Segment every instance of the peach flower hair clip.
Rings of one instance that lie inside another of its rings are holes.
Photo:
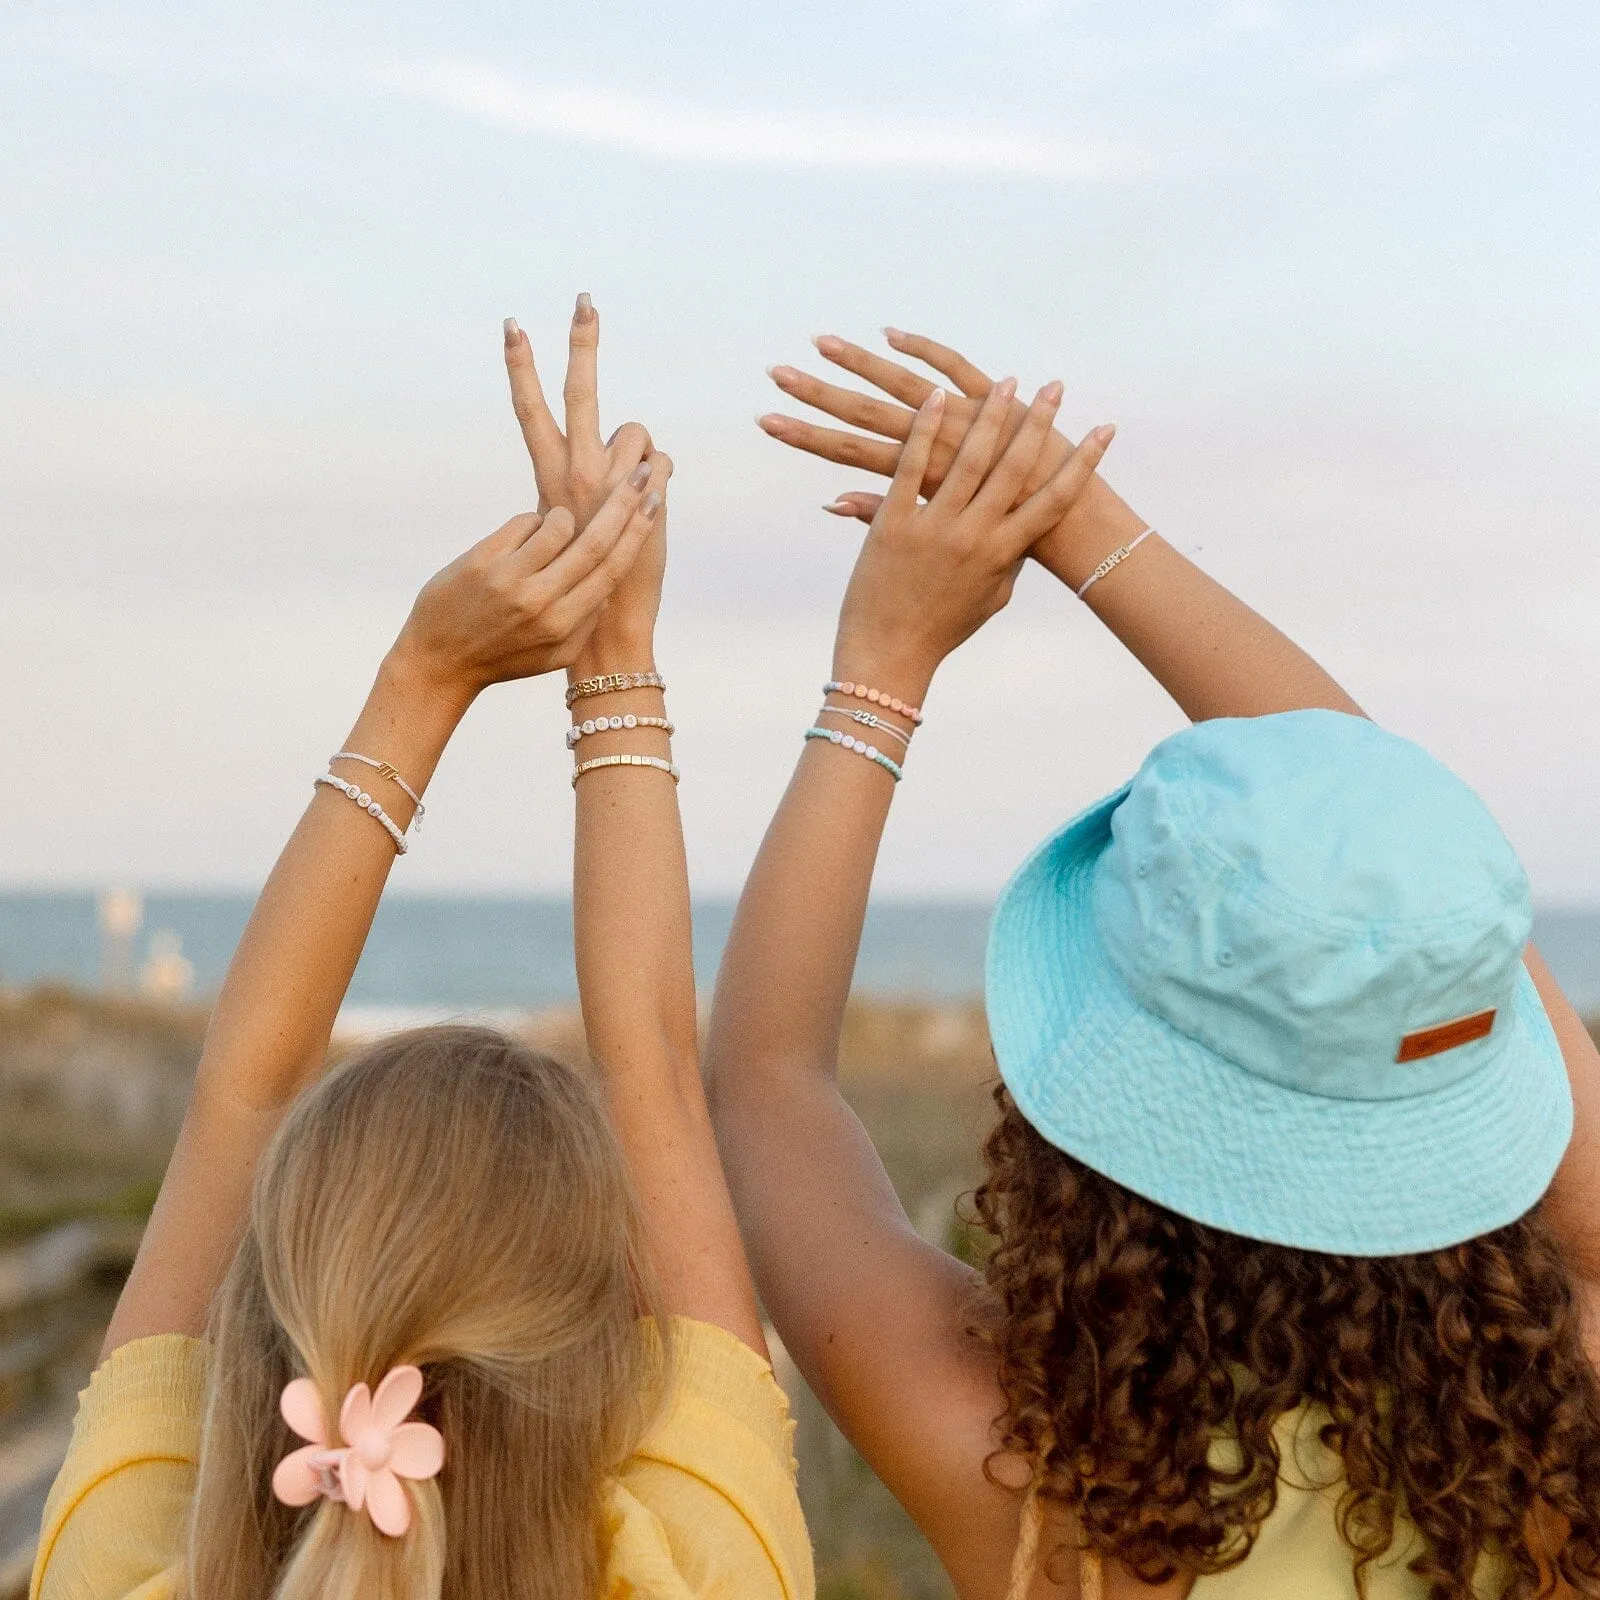
[[[275,1497],[289,1506],[305,1506],[320,1497],[341,1501],[357,1511],[365,1509],[374,1526],[385,1535],[398,1538],[409,1529],[412,1513],[410,1499],[399,1479],[424,1480],[436,1476],[444,1462],[444,1444],[439,1430],[422,1421],[406,1421],[422,1396],[424,1378],[416,1366],[392,1368],[373,1393],[364,1381],[351,1387],[341,1407],[338,1426],[342,1446],[328,1440],[320,1392],[310,1378],[296,1378],[285,1387],[279,1404],[282,1416],[295,1435],[309,1442],[283,1459],[274,1472],[272,1486]]]

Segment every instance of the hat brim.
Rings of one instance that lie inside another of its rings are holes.
[[[1126,788],[1081,814],[1036,851],[1005,889],[993,918],[986,960],[986,1002],[999,1072],[1023,1116],[1045,1139],[1121,1185],[1192,1220],[1247,1237],[1320,1252],[1359,1256],[1405,1255],[1439,1249],[1495,1230],[1525,1214],[1544,1193],[1572,1134],[1572,1101],[1561,1049],[1530,978],[1523,972],[1514,1004],[1500,1022],[1501,1048],[1483,1067],[1444,1091],[1366,1102],[1305,1093],[1254,1076],[1140,1007],[1114,970],[1099,939],[1091,899],[1094,868],[1111,841],[1111,817]]]

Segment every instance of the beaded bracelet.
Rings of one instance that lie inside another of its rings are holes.
[[[851,682],[830,681],[824,685],[824,693],[839,693],[866,700],[906,717],[915,725],[920,725],[923,720],[923,713],[921,709],[863,684]]]
[[[653,672],[614,673],[577,681],[570,685],[565,692],[565,703],[569,709],[578,699],[631,689],[650,688],[665,690],[666,684],[660,674]]]
[[[350,783],[330,771],[314,779],[314,786],[329,786],[343,793],[381,825],[389,835],[399,856],[408,852],[408,844],[404,833],[376,800],[354,783]]]
[[[392,781],[414,802],[415,810],[410,827],[412,831],[421,832],[426,809],[419,794],[410,786],[392,765],[354,752],[342,750],[329,758],[330,766],[333,761],[346,760],[359,763],[375,769],[379,775]]]
[[[628,714],[586,720],[580,724],[567,728],[566,741],[569,750],[575,748],[583,737],[603,732],[639,728],[660,728],[670,737],[675,733],[675,726],[665,717],[639,716]]]
[[[680,780],[680,769],[673,762],[658,757],[629,754],[600,756],[580,763],[574,769],[572,775],[572,786],[576,788],[579,778],[589,772],[608,767],[640,767],[653,768],[667,773],[676,785]]]
[[[890,723],[872,713],[866,711],[824,704],[819,714],[834,714],[851,719],[860,725],[885,733],[908,747],[910,742],[910,736]]]
[[[825,740],[842,748],[862,755],[887,771],[897,784],[903,777],[903,768],[891,758],[866,742],[840,731],[814,726],[805,732],[805,740]]]
[[[1124,561],[1155,531],[1153,527],[1148,527],[1131,541],[1115,550],[1099,563],[1080,587],[1075,590],[1076,596],[1081,599],[1093,585]]]

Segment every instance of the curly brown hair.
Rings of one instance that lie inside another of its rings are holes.
[[[1434,1600],[1472,1600],[1484,1557],[1504,1571],[1503,1600],[1569,1592],[1600,1596],[1600,1383],[1581,1343],[1579,1310],[1569,1273],[1537,1209],[1501,1230],[1430,1254],[1370,1259],[1322,1254],[1249,1240],[1190,1221],[1136,1195],[1045,1142],[999,1087],[1000,1119],[984,1146],[989,1174],[974,1196],[978,1220],[998,1241],[986,1267],[992,1309],[981,1329],[995,1348],[1007,1409],[999,1424],[1004,1449],[1033,1462],[1038,1495],[1075,1513],[1086,1545],[1123,1562],[1146,1581],[1222,1571],[1244,1560],[1276,1500],[1281,1455],[1273,1424],[1305,1402],[1326,1410],[1319,1436],[1344,1467],[1337,1521],[1364,1596],[1364,1569],[1390,1549],[1409,1517],[1424,1546],[1409,1564]],[[1238,1441],[1232,1460],[1218,1464],[1211,1447],[1219,1435]]]

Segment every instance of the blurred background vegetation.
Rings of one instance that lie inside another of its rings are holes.
[[[129,1265],[184,1108],[208,1017],[204,1007],[92,996],[58,988],[0,994],[0,1600],[23,1595],[42,1506],[70,1433],[77,1392],[87,1380],[118,1289]],[[883,1156],[909,1214],[921,1234],[971,1258],[984,1244],[958,1219],[957,1202],[979,1180],[981,1138],[992,1116],[992,1061],[980,1005],[857,1000],[848,1013],[841,1064],[841,1082]],[[816,1546],[820,1600],[952,1600],[952,1591],[927,1547],[896,1503],[832,1425],[776,1343],[774,1360],[796,1411],[801,1493]],[[570,1060],[582,1060],[582,1030],[575,1011],[531,1013],[520,1027],[538,1045]]]

